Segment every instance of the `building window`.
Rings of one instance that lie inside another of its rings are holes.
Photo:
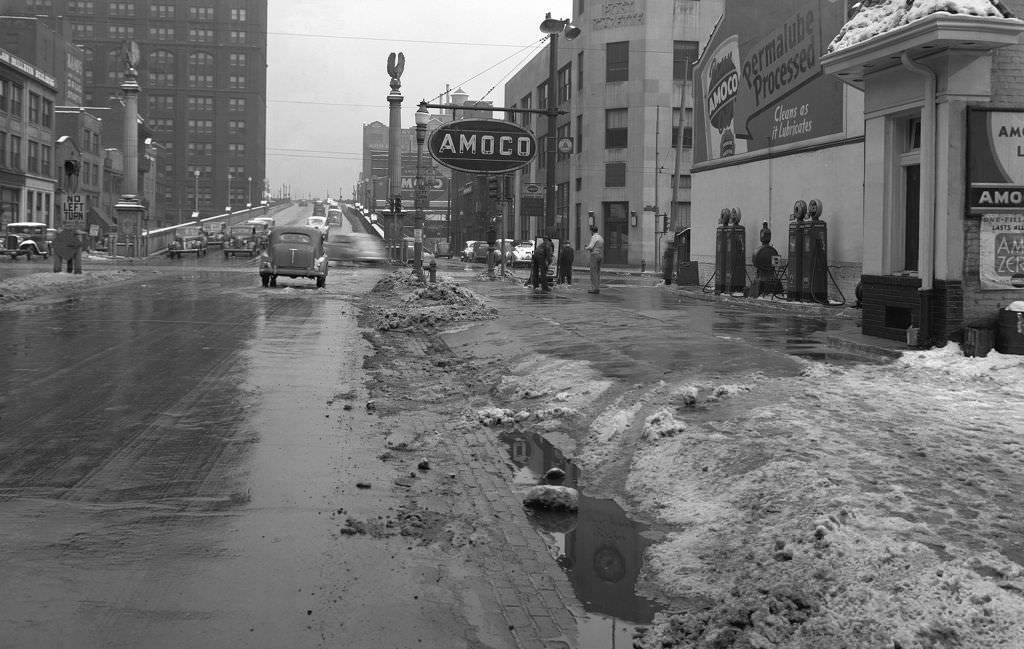
[[[214,105],[213,97],[201,96],[188,96],[188,110],[191,112],[209,112],[213,111]]]
[[[190,135],[211,135],[213,132],[213,120],[188,119],[188,130]]]
[[[197,156],[213,156],[213,143],[206,143],[188,142],[188,152],[190,156],[196,155]]]
[[[174,96],[168,95],[149,95],[149,106],[151,111],[156,112],[173,112],[174,108]]]
[[[14,169],[21,170],[22,168],[21,154],[22,148],[21,144],[22,140],[20,136],[10,135],[10,167]]]
[[[905,271],[917,271],[919,266],[920,188],[921,179],[920,166],[921,122],[918,115],[900,120],[897,125],[898,136],[902,144],[902,149],[899,159],[902,199],[898,204],[902,209],[896,212],[896,225],[903,241],[902,250],[902,260],[894,260],[893,269]]]
[[[148,80],[151,87],[173,87],[175,84],[174,65],[175,65],[174,55],[168,51],[160,50],[152,53],[147,57],[148,63]]]
[[[605,138],[605,148],[626,148],[628,145],[628,113],[626,108],[620,109],[610,109],[605,111],[606,115]]]
[[[39,150],[40,144],[35,141],[29,140],[28,145],[28,173],[40,174],[39,159],[40,152]]]
[[[522,126],[528,129],[532,130],[532,113],[528,112],[522,112]],[[528,94],[521,99],[520,104],[522,108],[528,111],[532,106],[532,96]]]
[[[582,147],[583,115],[581,114],[576,116],[576,126],[575,149],[575,153],[580,153],[583,151]]]
[[[558,105],[569,102],[571,95],[571,64],[567,64],[558,71],[557,80]]]
[[[175,5],[169,4],[155,4],[150,6],[150,17],[160,19],[173,19],[175,16]]]
[[[228,135],[235,135],[244,136],[246,129],[246,122],[243,120],[229,120],[228,125]]]
[[[68,0],[66,6],[66,10],[69,14],[86,15],[90,15],[95,13],[95,2],[92,0]]]
[[[0,167],[8,167],[8,157],[7,140],[8,136],[6,132],[0,131]]]
[[[674,41],[673,46],[673,79],[679,81],[692,81],[692,65],[697,60],[699,53],[699,44],[695,41]]]
[[[583,88],[583,69],[584,53],[581,49],[577,56],[577,88],[582,91]]]
[[[122,78],[124,72],[123,67],[124,56],[121,48],[116,48],[108,51],[106,58],[107,74],[108,83],[115,85],[119,84]]]
[[[52,147],[46,145],[42,145],[41,150],[40,167],[41,173],[45,176],[52,176]]]
[[[228,41],[230,44],[234,44],[238,45],[247,43],[247,32],[238,30],[230,30],[228,36]]]
[[[243,143],[228,143],[228,150],[229,154],[236,155],[244,155],[246,151],[246,145]]]
[[[229,98],[228,104],[229,106],[229,110],[233,112],[245,112],[247,109],[246,98]]]
[[[540,110],[547,110],[548,106],[549,84],[546,81],[537,87],[537,93],[538,101],[537,108]]]
[[[605,165],[605,187],[626,187],[626,162],[612,162]]]
[[[229,53],[229,66],[237,68],[247,68],[247,55],[244,53]]]
[[[53,0],[27,0],[26,6],[29,11],[36,12],[46,12],[53,9]]]
[[[28,121],[33,124],[41,124],[41,96],[33,92],[29,92],[28,115]]]
[[[210,21],[214,20],[214,16],[215,12],[213,7],[189,7],[188,12],[188,18],[194,20],[205,20]]]
[[[174,120],[170,118],[149,118],[148,123],[154,131],[164,133],[170,133],[174,131]]]
[[[623,42],[606,43],[606,82],[628,81],[629,55],[629,41]]]
[[[112,25],[109,26],[108,33],[109,37],[112,38],[122,40],[132,39],[134,36],[134,27],[131,25]]]
[[[681,144],[682,148],[693,148],[693,117],[691,108],[686,108],[682,124],[680,124],[680,110],[674,107],[673,112],[672,143],[671,146],[674,147]],[[680,127],[682,127],[682,141],[680,142]]]
[[[247,78],[243,75],[230,75],[228,87],[234,89],[243,89],[247,87]]]
[[[0,112],[8,112],[9,104],[9,97],[11,90],[11,83],[5,79],[0,79]]]
[[[247,22],[247,10],[244,8],[236,8],[230,10],[230,20],[234,22]]]
[[[188,41],[193,42],[210,43],[214,42],[214,30],[210,29],[190,28],[188,32]]]
[[[175,35],[176,33],[174,27],[151,26],[149,29],[149,36],[151,40],[160,41],[171,41],[175,40]]]
[[[94,35],[94,26],[91,24],[86,24],[72,23],[71,27],[72,39],[75,40],[92,39]]]
[[[213,56],[205,52],[199,52],[189,55],[189,87],[194,88],[214,88],[214,60]]]
[[[135,8],[135,4],[132,2],[111,2],[109,6],[109,15],[119,17],[133,17],[136,15]]]
[[[42,101],[42,126],[48,128],[52,128],[54,123],[54,104],[51,100],[44,98]]]
[[[18,118],[22,118],[24,114],[23,107],[23,87],[17,84],[12,83],[10,87],[10,93],[9,104],[10,108],[9,113]]]

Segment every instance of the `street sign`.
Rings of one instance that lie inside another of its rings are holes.
[[[462,119],[443,125],[432,132],[428,141],[428,148],[431,155],[437,162],[449,168],[470,173],[491,174],[507,173],[523,167],[532,161],[537,151],[537,140],[530,131],[512,122],[488,119]]]
[[[85,223],[85,217],[84,206],[81,195],[75,194],[68,194],[63,207],[63,227],[68,228],[73,228],[84,229]]]

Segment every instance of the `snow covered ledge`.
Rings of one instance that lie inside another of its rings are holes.
[[[852,18],[837,37],[821,60],[824,72],[835,76],[845,83],[863,90],[865,76],[891,67],[901,66],[901,57],[906,52],[913,60],[944,50],[970,51],[974,50],[981,54],[993,49],[1019,43],[1024,32],[1024,20],[999,16],[980,16],[937,11],[915,21],[858,40]],[[901,4],[905,4],[904,0],[897,0]]]

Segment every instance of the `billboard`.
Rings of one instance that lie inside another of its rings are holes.
[[[700,163],[840,133],[843,129],[843,87],[841,82],[821,71],[820,57],[846,20],[846,0],[726,0],[723,14],[694,70],[694,163]]]
[[[1000,109],[970,109],[968,113],[968,207],[972,213],[1005,212],[1024,213],[1024,111]]]

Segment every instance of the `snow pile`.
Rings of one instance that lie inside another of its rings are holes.
[[[1024,502],[1024,407],[1024,357],[993,353],[984,358],[963,357],[955,344],[941,349],[909,353],[893,365],[840,368],[819,364],[798,377],[750,380],[731,400],[707,401],[698,409],[679,402],[678,394],[695,395],[691,388],[657,388],[631,397],[598,415],[581,456],[621,467],[614,458],[629,451],[623,437],[635,447],[629,461],[625,495],[641,513],[664,521],[677,530],[647,550],[641,593],[705,604],[662,616],[635,642],[639,649],[712,646],[793,649],[956,646],[963,649],[1024,648],[1024,554],[1017,543],[1024,529],[1017,521]],[[656,422],[684,421],[684,435],[630,435],[640,404],[649,412],[662,393],[666,396]]]
[[[528,490],[523,500],[524,505],[531,508],[559,511],[578,511],[578,491],[570,487],[555,485],[537,485]]]
[[[423,283],[412,273],[398,271],[381,279],[372,290],[369,297],[369,316],[375,329],[381,330],[421,328],[434,329],[452,322],[492,319],[497,316],[495,310],[485,305],[478,296],[449,278],[440,278],[434,283]]]
[[[80,274],[41,272],[0,280],[0,304],[19,302],[40,297],[73,294],[82,289],[132,279],[137,276],[134,271],[123,269],[118,270],[86,271]]]
[[[839,51],[874,37],[904,26],[938,12],[946,12],[952,14],[1006,18],[1011,15],[1003,9],[999,0],[909,0],[864,0],[855,15],[846,22],[837,36],[832,40],[827,49],[828,53]]]

